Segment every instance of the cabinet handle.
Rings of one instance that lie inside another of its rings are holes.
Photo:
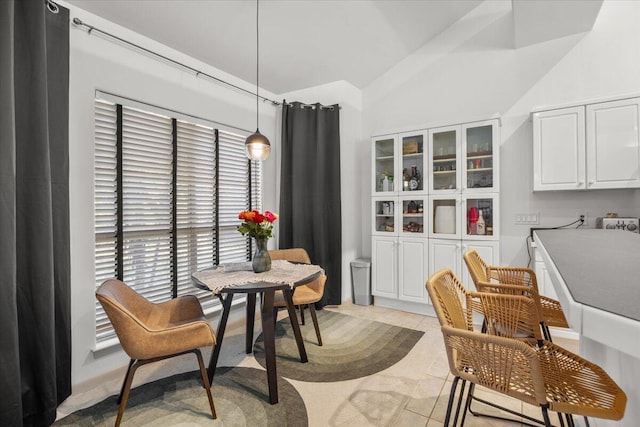
[[[591,185],[595,184],[595,181],[589,181],[589,185]]]

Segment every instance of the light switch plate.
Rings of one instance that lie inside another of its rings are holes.
[[[540,216],[538,212],[534,212],[530,213],[519,213],[515,215],[515,224],[518,225],[538,225],[539,223],[539,216]]]

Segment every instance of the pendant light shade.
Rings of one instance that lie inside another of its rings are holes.
[[[245,144],[246,154],[248,158],[255,161],[259,161],[264,160],[269,156],[271,148],[268,138],[260,133],[259,129],[256,129],[256,132],[251,135],[246,139]]]
[[[249,136],[245,141],[245,148],[247,157],[252,160],[257,161],[265,160],[269,156],[271,148],[268,138],[260,133],[258,124],[259,122],[259,45],[259,5],[258,0],[256,0],[256,132]]]

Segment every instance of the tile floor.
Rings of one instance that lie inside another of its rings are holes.
[[[348,303],[325,308],[333,311],[423,331],[426,333],[405,358],[392,367],[371,376],[348,381],[332,383],[312,383],[290,380],[304,399],[307,406],[310,427],[342,426],[357,427],[376,426],[439,427],[443,424],[451,383],[445,350],[437,318],[371,306],[359,306]],[[59,417],[94,404],[119,391],[125,368],[120,371],[114,372],[97,381],[98,387],[84,385],[76,388],[73,395],[58,408]],[[228,324],[218,366],[244,366],[262,369],[252,356],[244,353],[244,323],[242,318]],[[137,372],[133,386],[176,373],[194,369],[193,356],[185,356],[166,363],[157,363]],[[536,417],[540,415],[538,409],[514,399],[494,393],[479,387],[477,394],[501,405]],[[479,417],[467,416],[466,427],[487,426],[519,426],[518,422],[507,422]],[[553,340],[571,351],[577,352],[578,345],[577,341],[558,339]],[[475,409],[495,413],[497,410],[483,408],[478,404],[474,404]],[[258,314],[255,335],[259,334],[260,327]],[[208,361],[209,353],[203,355]]]

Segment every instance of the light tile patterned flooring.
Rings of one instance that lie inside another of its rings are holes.
[[[307,407],[310,427],[342,426],[347,427],[383,426],[406,427],[442,427],[452,379],[448,366],[439,324],[436,318],[372,306],[360,306],[347,303],[340,306],[331,306],[324,309],[413,329],[424,331],[426,333],[404,359],[387,369],[371,376],[348,381],[329,383],[313,383],[290,380],[303,398]],[[119,391],[125,368],[94,382],[100,386],[83,385],[58,409],[59,416],[65,415],[81,408],[89,406]],[[262,369],[251,355],[246,355],[244,351],[244,321],[229,322],[222,348],[219,366],[244,366]],[[166,363],[158,363],[137,371],[134,386],[176,373],[195,369],[195,363],[192,356],[185,356]],[[500,405],[540,418],[539,409],[514,399],[478,387],[476,394]],[[468,415],[465,423],[466,427],[491,426],[519,426],[519,422],[508,422]],[[553,340],[571,351],[577,352],[578,342],[557,338]],[[497,412],[476,403],[473,408],[491,413]],[[259,315],[257,315],[255,336],[260,333]],[[202,355],[208,360],[209,352]],[[553,414],[552,422],[557,420]],[[203,425],[211,424],[205,420]]]

